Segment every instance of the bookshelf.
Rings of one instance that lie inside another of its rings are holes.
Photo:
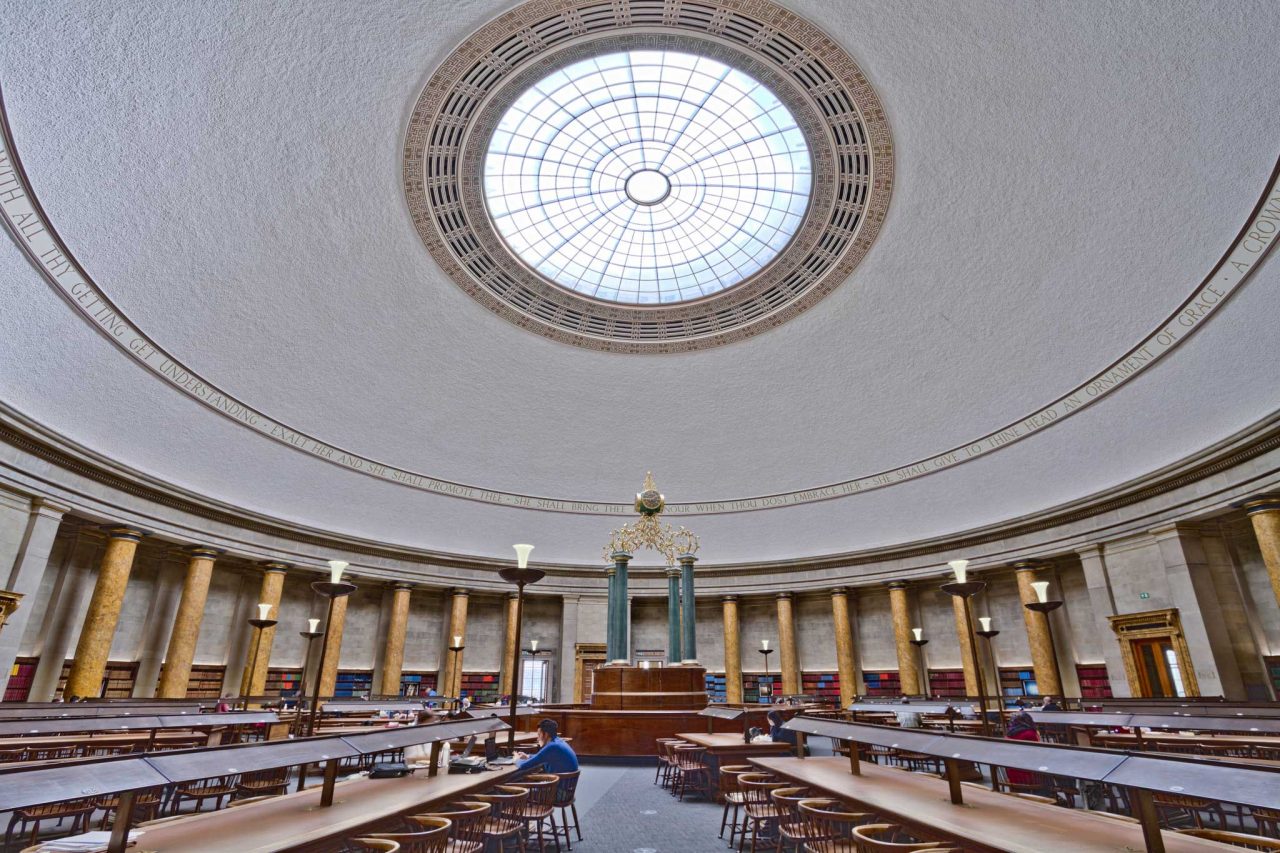
[[[1030,667],[1022,668],[1014,667],[1012,668],[999,668],[1000,691],[1002,696],[1015,697],[1040,695],[1034,672]]]
[[[23,702],[27,700],[38,662],[38,658],[18,657],[13,665],[3,698],[3,702]]]
[[[293,696],[299,689],[303,674],[301,669],[295,668],[268,668],[264,689],[264,694],[280,696],[286,692]]]
[[[801,692],[807,695],[812,695],[820,702],[840,708],[840,686],[838,673],[823,672],[815,673],[804,672],[802,676]]]
[[[781,676],[777,674],[768,675],[752,673],[743,673],[743,701],[747,704],[767,704],[781,691]],[[760,688],[762,684],[768,687],[766,695],[762,697]]]
[[[420,672],[402,672],[400,687],[400,695],[407,697],[426,696],[430,690],[437,688],[437,672]]]
[[[372,672],[368,670],[339,670],[336,679],[334,693],[334,698],[358,698],[372,690]]]
[[[1094,663],[1092,664],[1077,664],[1076,669],[1081,691],[1081,698],[1112,698],[1112,692],[1105,663]],[[1273,679],[1280,678],[1280,659],[1273,659],[1271,670]]]
[[[498,672],[468,672],[464,671],[461,680],[461,693],[463,697],[470,697],[473,701],[486,702],[492,702],[498,700]]]
[[[863,675],[868,696],[902,696],[902,691],[898,671],[881,671],[871,672],[867,671]]]
[[[930,694],[936,697],[967,697],[964,674],[963,670],[929,670],[929,676]]]
[[[705,675],[705,687],[708,697],[708,702],[727,702],[726,673],[715,673],[707,672]]]
[[[222,692],[222,686],[226,668],[222,665],[192,665],[186,695],[190,699],[198,699],[219,698]]]

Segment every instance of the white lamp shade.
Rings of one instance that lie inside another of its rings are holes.
[[[1033,582],[1029,585],[1035,590],[1038,602],[1043,603],[1047,601],[1047,590],[1050,585],[1048,581],[1036,581],[1038,582]]]
[[[761,639],[761,649],[768,649],[769,645],[769,641],[766,639]]]
[[[344,571],[348,567],[349,563],[345,561],[335,560],[329,560],[328,564],[330,568],[330,582],[335,584],[341,582],[341,578]]]
[[[922,639],[922,633],[923,633],[921,628],[913,628],[912,631],[915,640],[918,641]]]
[[[537,651],[538,644],[538,640],[534,639],[536,640],[531,640],[531,650],[535,652]]]
[[[517,562],[518,568],[523,569],[527,567],[529,556],[535,546],[528,544],[516,544],[513,547],[517,555]]]
[[[962,559],[954,560],[948,562],[949,567],[953,569],[957,583],[965,583],[967,575],[967,567],[970,561]]]
[[[268,603],[260,603],[257,605],[259,613],[258,618],[261,620],[265,620],[269,619],[269,616],[272,605]]]
[[[453,643],[454,647],[462,647],[462,635],[453,635]]]
[[[991,622],[991,617],[979,617],[978,620],[981,626],[981,630],[985,632],[991,630],[990,626]]]
[[[320,622],[320,618],[308,618],[309,632],[312,633],[318,633],[318,626]]]

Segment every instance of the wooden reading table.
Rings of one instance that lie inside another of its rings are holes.
[[[206,853],[270,853],[276,851],[322,851],[338,849],[338,841],[375,830],[373,825],[395,816],[428,812],[446,803],[500,784],[517,771],[512,767],[476,774],[439,775],[429,778],[424,770],[407,777],[379,779],[360,778],[336,784],[332,806],[321,809],[321,787],[317,787],[233,808],[138,825],[143,834],[135,849],[141,853]]]
[[[1039,803],[978,788],[964,788],[964,805],[951,804],[946,780],[862,762],[860,776],[851,775],[848,759],[821,757],[803,759],[793,758],[754,757],[748,761],[761,769],[836,798],[845,800],[927,837],[953,840],[973,851],[1024,853],[1132,853],[1146,848],[1142,827],[1081,811]],[[1166,853],[1207,853],[1232,849],[1217,843],[1173,833],[1163,833]]]
[[[785,742],[773,742],[745,743],[742,734],[718,733],[678,733],[676,737],[706,749],[708,757],[715,759],[716,766],[723,764],[738,763],[751,756],[782,756],[792,754],[792,745]]]

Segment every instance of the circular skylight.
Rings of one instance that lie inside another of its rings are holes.
[[[765,266],[786,246],[801,224],[811,194],[811,163],[808,145],[791,112],[770,90],[751,77],[719,61],[682,52],[629,50],[583,60],[550,74],[523,92],[504,114],[490,140],[484,162],[484,197],[496,228],[513,252],[541,275],[574,292],[613,302],[637,304],[674,303],[710,295],[738,284]]]

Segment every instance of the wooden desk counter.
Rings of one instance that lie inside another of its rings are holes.
[[[821,757],[813,758],[752,758],[749,762],[765,770],[865,808],[890,821],[960,842],[967,850],[1018,853],[1132,853],[1146,849],[1141,826],[967,786],[963,789],[964,805],[953,805],[949,799],[947,781],[921,774],[905,772],[862,762],[862,776],[852,776],[847,759]],[[1167,853],[1220,853],[1237,848],[1165,831],[1164,842]]]
[[[741,734],[717,733],[704,733],[680,733],[675,736],[706,749],[709,754],[718,758],[720,764],[727,763],[725,759],[740,759],[750,756],[791,755],[792,745],[784,742],[745,743]]]
[[[333,806],[320,808],[321,786],[243,806],[197,814],[152,826],[138,826],[143,833],[135,849],[160,853],[271,853],[277,851],[333,849],[330,841],[372,831],[372,825],[397,815],[428,812],[450,800],[462,798],[503,782],[516,771],[514,767],[474,774],[426,776],[425,769],[409,777],[381,779],[360,778],[336,784]]]

